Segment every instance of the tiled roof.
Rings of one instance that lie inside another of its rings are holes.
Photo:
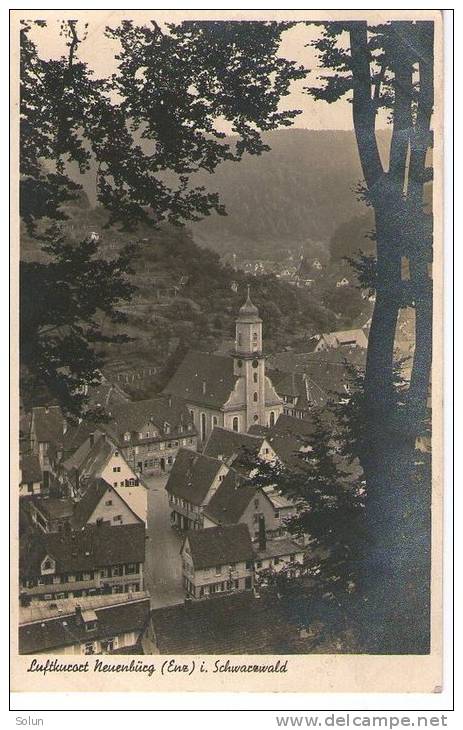
[[[74,505],[73,520],[73,525],[74,529],[78,529],[87,524],[88,521],[96,508],[106,493],[115,494],[117,498],[121,499],[131,512],[141,522],[140,518],[136,515],[123,498],[122,495],[103,479],[97,479],[91,481],[82,498]]]
[[[284,434],[290,434],[298,437],[303,440],[303,439],[308,438],[313,434],[314,428],[313,420],[309,418],[303,419],[296,418],[292,416],[281,414],[274,425],[270,430],[271,434],[277,433]]]
[[[225,525],[234,524],[238,522],[249,504],[258,492],[255,487],[245,481],[242,476],[235,471],[231,469],[228,473],[211,499],[205,509],[204,514],[219,525]]]
[[[110,441],[108,437],[100,431],[95,431],[93,434],[94,441],[92,446],[90,438],[86,439],[72,455],[63,463],[63,467],[69,472],[77,468],[80,476],[85,476],[89,478],[98,477],[109,459],[115,447]]]
[[[351,329],[353,330],[337,331],[322,335],[324,338],[335,345],[339,344],[341,345],[352,342],[356,342],[358,346],[367,348],[368,340],[363,330],[364,329]]]
[[[235,524],[190,531],[185,539],[189,544],[191,554],[195,570],[221,565],[252,560],[254,556],[253,546],[247,525],[243,524]]]
[[[204,452],[207,455],[216,458],[220,458],[225,461],[231,461],[235,468],[241,465],[245,466],[256,459],[264,441],[264,437],[247,433],[241,433],[215,426],[211,433],[205,447]]]
[[[41,482],[42,478],[42,473],[38,456],[31,454],[23,454],[20,459],[21,473],[21,483]]]
[[[34,430],[37,442],[44,442],[55,443],[59,442],[62,438],[64,430],[65,419],[59,406],[51,406],[47,407],[34,407],[32,413],[32,426]]]
[[[309,402],[318,406],[323,405],[337,394],[345,396],[345,386],[348,381],[347,363],[363,369],[365,365],[366,351],[362,348],[355,348],[349,349],[340,348],[327,351],[298,353],[294,352],[285,352],[277,353],[268,357],[269,366],[284,373],[305,373]],[[277,383],[279,375],[272,371],[272,379]]]
[[[151,616],[159,652],[166,655],[199,654],[233,655],[306,653],[311,651],[311,641],[300,639],[300,629],[308,627],[319,616],[314,611],[310,598],[310,589],[299,589],[295,588],[277,600],[273,593],[262,592],[260,598],[255,598],[252,591],[214,597],[205,600],[153,610]]]
[[[145,530],[144,523],[118,526],[90,525],[79,531],[39,534],[35,534],[23,540],[20,546],[20,573],[22,577],[37,577],[40,573],[41,562],[47,554],[56,561],[56,573],[69,573],[92,570],[97,568],[121,563],[144,562],[145,554]]]
[[[191,450],[181,448],[178,452],[170,473],[166,486],[166,490],[171,494],[184,499],[195,505],[200,506],[203,502],[215,477],[222,466],[221,462],[215,459]]]
[[[60,615],[49,618],[45,616],[30,622],[23,622],[20,615],[19,638],[19,654],[33,654],[60,648],[83,642],[110,637],[132,631],[139,632],[143,631],[149,620],[150,610],[150,600],[148,594],[140,592],[138,593],[126,594],[122,597],[116,596],[101,596],[109,605],[95,605],[93,609],[96,615],[97,625],[95,629],[88,631],[84,623],[78,616],[75,609],[75,605],[80,605],[82,609],[88,609],[87,598],[73,600],[74,606],[72,610],[63,605]],[[69,604],[71,601],[55,601],[52,605]]]
[[[81,422],[75,425],[69,425],[62,439],[62,443],[63,459],[67,459],[75,453],[79,448],[89,437],[91,433],[95,433],[96,428],[95,425],[88,422],[86,420],[82,420]]]
[[[285,538],[281,539],[267,539],[265,549],[255,548],[256,554],[256,559],[261,560],[261,559],[288,556],[297,553],[303,552],[305,549],[293,541]]]
[[[111,420],[109,424],[109,428],[116,431],[120,437],[127,432],[138,432],[147,422],[151,421],[162,430],[166,422],[170,425],[172,433],[176,431],[182,426],[186,427],[191,421],[190,415],[183,401],[173,395],[174,397],[169,398],[162,395],[140,401],[134,401],[116,405],[111,408],[110,413]]]
[[[188,402],[201,404],[216,408],[222,407],[228,399],[235,386],[238,378],[233,373],[233,359],[229,357],[216,355],[190,350],[165,388],[163,393],[174,395]]]
[[[128,402],[131,400],[128,394],[127,395],[119,385],[113,384],[104,378],[100,384],[90,387],[88,393],[89,402],[90,406],[98,406],[105,409],[110,409],[118,404]]]
[[[295,510],[296,505],[287,498],[286,499],[285,495],[276,490],[275,486],[264,486],[262,491],[264,492],[271,502],[275,510],[281,510],[288,509]]]
[[[47,520],[57,520],[70,517],[73,513],[74,507],[74,503],[71,499],[67,498],[46,497],[40,496],[33,496],[31,501],[39,512],[43,514]]]
[[[296,469],[307,469],[306,465],[298,456],[300,449],[310,443],[310,439],[314,430],[313,421],[309,418],[301,419],[281,414],[272,428],[266,428],[266,440],[275,452],[277,456],[286,466]]]
[[[284,373],[281,377],[273,378],[274,384],[277,391],[280,395],[288,395],[294,397],[300,396],[305,390],[305,385],[303,381],[302,375],[293,373]]]

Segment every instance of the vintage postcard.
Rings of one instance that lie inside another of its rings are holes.
[[[440,692],[442,688],[442,452],[443,35],[441,11],[16,10],[11,12],[12,429],[11,540],[12,691]]]

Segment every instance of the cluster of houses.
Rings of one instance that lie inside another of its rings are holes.
[[[144,578],[148,512],[146,476],[166,473],[171,526],[184,534],[180,555],[186,600],[200,601],[219,594],[254,593],[270,583],[298,578],[304,571],[309,536],[296,540],[288,533],[287,524],[299,507],[271,486],[257,487],[254,479],[261,463],[281,463],[294,470],[307,468],[303,457],[310,449],[312,407],[323,402],[312,380],[304,373],[274,370],[270,378],[262,348],[262,322],[249,294],[237,317],[234,347],[229,353],[213,354],[190,351],[158,397],[134,402],[118,387],[104,381],[92,395],[95,404],[104,408],[108,418],[99,423],[68,423],[58,405],[34,407],[22,434],[19,489],[20,513],[20,651],[25,653],[56,652],[85,653],[141,652],[149,634],[150,606]],[[342,347],[340,333],[332,348]]]

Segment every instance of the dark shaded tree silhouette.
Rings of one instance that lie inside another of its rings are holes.
[[[90,68],[79,59],[79,45],[85,40],[86,28],[71,20],[61,22],[60,32],[66,42],[67,54],[58,59],[41,59],[30,32],[33,25],[44,26],[44,21],[23,22],[21,32],[21,86],[20,131],[21,147],[20,212],[28,231],[40,241],[47,260],[24,267],[21,352],[29,383],[42,384],[65,409],[79,415],[85,403],[81,387],[99,379],[100,358],[95,354],[95,344],[109,339],[98,319],[102,316],[122,322],[116,305],[131,298],[131,289],[125,277],[129,258],[127,249],[106,265],[101,260],[99,244],[86,241],[72,250],[56,227],[66,218],[65,206],[74,200],[82,188],[70,173],[71,166],[84,174],[93,163],[97,165],[97,199],[109,212],[109,223],[132,231],[140,224],[155,226],[164,221],[179,224],[224,211],[216,194],[190,184],[191,174],[200,169],[210,172],[225,159],[239,160],[244,153],[261,154],[267,147],[260,141],[260,131],[291,123],[297,111],[278,112],[278,102],[292,81],[305,73],[292,62],[276,57],[282,31],[291,26],[285,23],[182,23],[163,30],[154,22],[144,27],[125,22],[107,33],[120,40],[119,70],[111,79],[95,79]],[[233,149],[223,141],[224,135],[214,129],[217,118],[225,118],[239,137]],[[66,318],[55,294],[65,291]],[[34,310],[34,298],[41,298],[40,307]]]
[[[366,257],[359,263],[361,283],[376,290],[376,300],[370,329],[363,397],[357,416],[363,432],[359,456],[367,479],[367,515],[372,542],[364,579],[370,586],[371,610],[368,627],[372,650],[423,652],[429,649],[430,501],[430,491],[423,482],[418,490],[415,478],[416,440],[425,428],[432,356],[432,282],[429,271],[432,260],[432,215],[425,205],[425,185],[433,178],[427,157],[433,141],[431,122],[433,106],[433,22],[410,22],[398,21],[371,27],[364,21],[322,24],[322,34],[313,44],[318,50],[322,66],[330,70],[321,87],[307,90],[316,99],[333,102],[347,94],[351,95],[354,127],[364,180],[360,193],[375,213],[376,260],[374,264]],[[394,343],[399,310],[407,305],[415,309],[415,350],[410,382],[398,398],[395,383]],[[391,127],[388,169],[384,166],[379,153],[375,128],[377,115],[381,109],[388,113]],[[409,260],[410,280],[402,281],[402,258]],[[404,618],[411,615],[416,619],[412,625]]]

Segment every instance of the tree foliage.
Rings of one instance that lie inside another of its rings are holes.
[[[61,22],[60,31],[68,52],[57,60],[40,57],[30,31],[46,25],[43,21],[23,22],[21,31],[20,178],[20,212],[29,232],[41,241],[50,261],[24,268],[25,303],[22,312],[22,341],[23,365],[30,383],[40,383],[69,411],[79,414],[83,405],[82,386],[98,379],[100,360],[93,345],[108,338],[97,319],[105,314],[115,322],[124,319],[116,312],[118,303],[129,300],[132,292],[125,276],[129,250],[124,250],[105,266],[99,259],[99,246],[86,240],[72,250],[56,228],[66,217],[64,206],[75,200],[81,187],[70,173],[73,166],[83,175],[93,162],[97,167],[97,199],[109,212],[108,226],[117,225],[130,230],[142,222],[154,227],[164,220],[177,225],[212,213],[225,213],[216,194],[190,184],[191,173],[202,168],[210,173],[225,159],[239,160],[244,153],[259,154],[267,148],[260,140],[260,131],[291,123],[297,111],[278,112],[280,96],[287,94],[291,80],[301,77],[305,71],[292,62],[276,57],[282,32],[290,26],[284,23],[183,23],[162,29],[155,23],[142,27],[126,21],[106,32],[120,41],[119,68],[110,79],[96,79],[90,67],[79,59],[79,48],[86,38],[87,27],[72,20]],[[219,117],[225,118],[239,137],[233,150],[214,126]],[[68,311],[66,318],[54,295],[67,289],[69,293],[62,299]],[[35,313],[31,300],[40,291],[42,304]]]

